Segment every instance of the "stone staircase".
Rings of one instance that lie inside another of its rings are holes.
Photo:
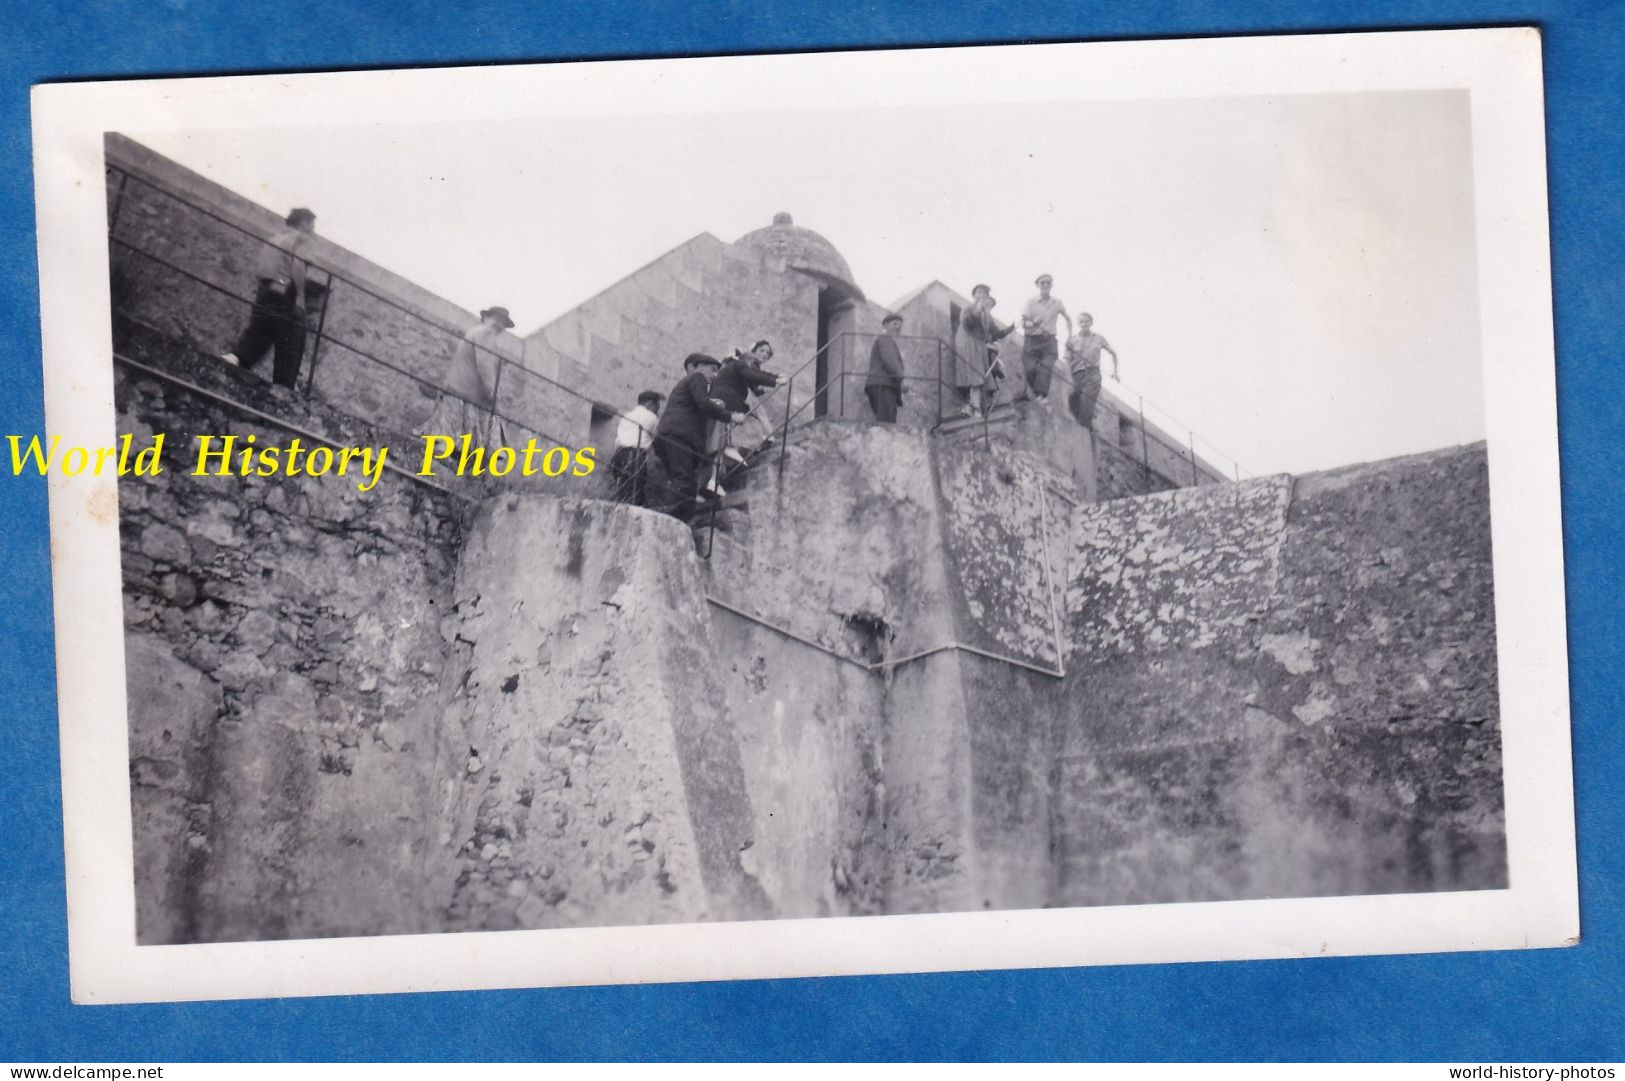
[[[933,433],[938,438],[949,442],[966,443],[973,442],[986,436],[992,438],[1009,437],[1015,426],[1016,414],[1014,406],[1007,403],[996,404],[986,419],[979,415],[966,418],[955,417],[943,422]]]
[[[776,446],[753,457],[745,466],[736,468],[723,481],[725,494],[697,512],[691,522],[697,551],[704,555],[709,554],[713,535],[726,537],[735,542],[749,545],[750,495],[765,483],[764,476],[777,467],[778,454]]]

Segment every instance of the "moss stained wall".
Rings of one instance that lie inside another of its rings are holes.
[[[751,478],[749,545],[720,544],[707,569],[712,596],[852,661],[880,665],[868,673],[729,612],[714,613],[713,628],[728,628],[725,655],[752,794],[762,875],[783,881],[786,867],[818,890],[780,893],[801,912],[816,898],[818,911],[941,911],[1042,903],[1050,894],[1051,715],[1060,680],[952,648],[961,642],[1046,668],[1058,664],[1056,611],[1066,576],[1071,517],[1049,491],[1066,483],[1026,454],[948,446],[905,428],[827,421],[796,435],[782,477],[770,463]],[[1017,718],[1008,711],[1011,701],[1045,705]]]
[[[1075,690],[1060,718],[1060,900],[1088,904],[1492,888],[1506,884],[1486,468],[1481,446],[1309,475],[1197,489],[1079,508],[1070,608]]]
[[[1060,605],[1066,586],[1066,562],[1070,554],[1069,504],[1048,491],[1065,483],[1026,455],[1005,453],[974,443],[937,445],[935,456],[946,552],[957,588],[951,592],[956,610],[959,641],[1052,670],[1061,667],[1064,634],[1060,624]]]
[[[783,917],[859,915],[886,912],[885,783],[885,685],[881,678],[858,667],[818,653],[774,631],[716,608],[711,611],[709,664],[718,675],[739,748],[754,824],[751,844],[740,859],[771,900],[774,914]]]
[[[828,420],[793,434],[781,475],[775,453],[753,472],[743,493],[749,502],[750,541],[747,547],[720,546],[707,571],[713,595],[846,655],[865,661],[904,654],[953,640],[951,589],[940,558],[942,540],[930,445],[924,434],[894,427]]]

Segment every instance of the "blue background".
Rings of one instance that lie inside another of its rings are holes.
[[[0,434],[43,430],[28,93],[31,82],[62,79],[964,43],[1094,39],[1402,27],[1538,24],[1544,33],[1583,943],[1575,949],[1448,955],[115,1007],[74,1007],[69,1003],[45,483],[0,475],[0,973],[0,1060],[743,1058],[910,1058],[1618,1060],[1625,1057],[1620,1000],[1625,828],[1619,784],[1622,614],[1621,403],[1612,320],[1625,310],[1625,187],[1619,166],[1625,135],[1625,6],[1618,2],[1224,3],[1178,0],[1139,4],[958,2],[826,4],[781,0],[655,4],[626,0],[366,4],[358,0],[204,5],[183,0],[59,5],[7,1],[0,75]]]

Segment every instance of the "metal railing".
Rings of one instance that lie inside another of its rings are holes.
[[[411,383],[423,399],[466,401],[486,417],[487,436],[499,425],[503,441],[511,430],[562,447],[568,442],[549,431],[550,420],[527,415],[526,401],[541,405],[545,414],[567,399],[622,421],[623,413],[480,342],[466,341],[466,328],[449,325],[305,253],[279,248],[262,234],[215,209],[120,166],[109,164],[106,171],[116,179],[109,215],[109,242],[126,255],[113,266],[126,270],[133,259],[157,267],[253,311],[256,300],[117,235],[130,184],[138,184],[241,235],[255,245],[283,251],[322,273],[322,300],[311,326],[308,313],[300,319],[302,330],[312,334],[307,361],[301,356],[302,392],[353,412],[354,398],[340,400],[322,392],[335,380],[331,361],[325,379],[317,380],[323,358],[336,350],[365,362],[371,371]],[[494,368],[488,396],[479,402],[334,330],[327,322],[341,288],[405,316],[416,329],[443,339],[431,352],[448,362],[455,348],[465,343]],[[795,425],[811,409],[815,420],[830,412],[830,394],[835,392],[835,415],[848,416],[847,383],[869,377],[852,363],[853,345],[880,337],[877,333],[846,331],[826,342],[756,403],[751,412],[765,416],[778,407],[772,396],[783,394],[785,419],[768,433],[777,444],[781,475]],[[895,335],[897,342],[931,371],[904,372],[905,387],[923,388],[936,407],[925,417],[932,432],[960,414],[963,386],[981,384],[981,371],[941,338],[923,335]],[[1196,435],[1187,429],[1187,448],[1177,447],[1149,429],[1142,397],[1138,424],[1140,491],[1162,490],[1151,478],[1162,478],[1171,488],[1183,485],[1151,462],[1150,447],[1155,443],[1169,460],[1188,463],[1192,484],[1202,483],[1204,475],[1195,452]],[[819,381],[816,364],[834,358],[837,345],[842,347],[841,364]],[[651,431],[649,446],[666,443],[689,454],[696,449]],[[1123,460],[1133,456],[1097,433],[1096,444]],[[710,507],[709,538],[702,558],[708,558],[715,538],[715,506]],[[701,450],[702,476],[714,470],[716,462]],[[990,408],[980,412],[984,437],[990,440]],[[1053,378],[1071,388],[1070,373],[1058,366]],[[407,418],[392,418],[379,426],[394,429]],[[797,406],[797,388],[805,391],[811,382],[811,390]],[[1008,371],[1006,380],[1022,380],[1022,371]],[[695,499],[700,514],[707,509]]]
[[[867,344],[885,335],[878,332],[847,331],[837,335],[786,377],[755,406],[757,412],[769,408],[771,395],[784,394],[784,417],[773,430],[782,463],[791,442],[791,434],[798,426],[829,417],[867,416],[868,406],[859,404],[869,372],[852,364],[853,344]],[[1016,400],[1026,395],[1024,371],[1008,371],[1020,361],[1013,357],[997,392],[1002,400],[981,410],[970,406],[967,390],[982,387],[984,374],[939,337],[896,334],[895,339],[905,347],[914,343],[916,368],[921,348],[927,351],[924,361],[933,371],[904,373],[904,387],[925,386],[928,397],[934,394],[935,412],[907,414],[906,402],[899,421],[922,423],[931,432],[966,415],[981,427],[981,438],[991,443],[991,425]],[[1116,440],[1088,425],[1096,450],[1121,463],[1134,466],[1132,473],[1119,470],[1117,475],[1133,495],[1219,482],[1226,479],[1219,470],[1196,455],[1195,444],[1202,440],[1187,428],[1183,447],[1162,435],[1146,418],[1147,404],[1142,397],[1136,414],[1126,414],[1111,404],[1105,407],[1111,415],[1131,420],[1132,450],[1125,450]],[[819,358],[827,357],[844,361],[818,384],[796,404],[795,386]],[[1051,378],[1069,394],[1077,385],[1070,372],[1058,365]],[[1247,475],[1231,458],[1230,465],[1236,481]],[[846,386],[855,380],[859,384],[850,392]],[[1096,402],[1107,395],[1102,387]]]
[[[118,224],[130,183],[137,183],[238,233],[256,245],[284,252],[323,273],[322,301],[312,327],[308,311],[298,320],[303,330],[315,334],[300,365],[303,379],[295,385],[304,394],[353,412],[354,400],[340,400],[323,392],[328,388],[317,377],[319,359],[337,349],[362,360],[374,371],[414,384],[422,398],[449,398],[469,403],[487,417],[487,437],[492,425],[503,425],[502,441],[511,438],[507,429],[563,447],[568,441],[548,431],[548,424],[531,416],[520,416],[524,400],[538,390],[552,396],[555,406],[560,396],[618,420],[627,420],[627,415],[480,342],[465,341],[466,328],[453,327],[386,295],[304,253],[283,248],[256,231],[207,206],[113,164],[107,171],[118,176],[109,218],[109,242],[126,256],[113,262],[114,272],[127,271],[131,259],[164,270],[252,312],[257,307],[255,298],[243,295],[239,288],[214,281],[117,235]],[[341,286],[402,314],[423,330],[445,337],[438,355],[449,360],[455,347],[465,343],[495,368],[486,400],[475,401],[435,379],[413,371],[340,334],[326,324]],[[656,432],[646,432],[647,446],[668,445],[688,454],[696,449]],[[680,493],[667,492],[669,509],[686,509]],[[716,464],[700,449],[702,477]],[[379,425],[396,431],[407,418],[395,417]],[[296,317],[269,312],[261,308],[268,316],[291,321]],[[140,322],[136,313],[121,309],[118,314]],[[710,558],[710,543],[701,557]]]

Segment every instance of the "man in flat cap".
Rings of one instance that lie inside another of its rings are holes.
[[[1051,295],[1053,280],[1046,272],[1035,280],[1040,295],[1029,300],[1023,310],[1021,321],[1024,337],[1023,357],[1028,397],[1041,402],[1047,400],[1054,368],[1059,358],[1057,319],[1066,321],[1068,338],[1073,334],[1073,325],[1064,303]]]
[[[272,377],[274,384],[291,389],[295,386],[303,356],[306,334],[306,283],[307,263],[303,255],[313,235],[316,216],[309,208],[299,207],[287,214],[284,227],[270,236],[255,260],[256,290],[249,321],[233,348],[220,359],[253,370],[270,349],[273,353]]]
[[[711,422],[729,422],[731,414],[726,404],[712,394],[711,385],[722,366],[717,359],[704,353],[691,353],[684,360],[684,376],[668,396],[656,429],[653,451],[665,471],[665,488],[657,507],[685,520],[691,515],[700,496],[701,485],[708,479],[710,462],[706,453],[708,428]]]
[[[491,384],[484,377],[481,369],[494,370],[497,363],[496,344],[504,331],[512,328],[514,324],[507,309],[501,306],[493,306],[481,311],[479,321],[464,332],[457,343],[443,381],[444,388],[421,433],[454,436],[483,432],[491,420],[495,405]]]
[[[877,421],[881,423],[895,423],[903,392],[904,366],[897,338],[903,323],[902,317],[894,313],[886,316],[882,321],[885,333],[876,339],[871,349],[865,392]]]

